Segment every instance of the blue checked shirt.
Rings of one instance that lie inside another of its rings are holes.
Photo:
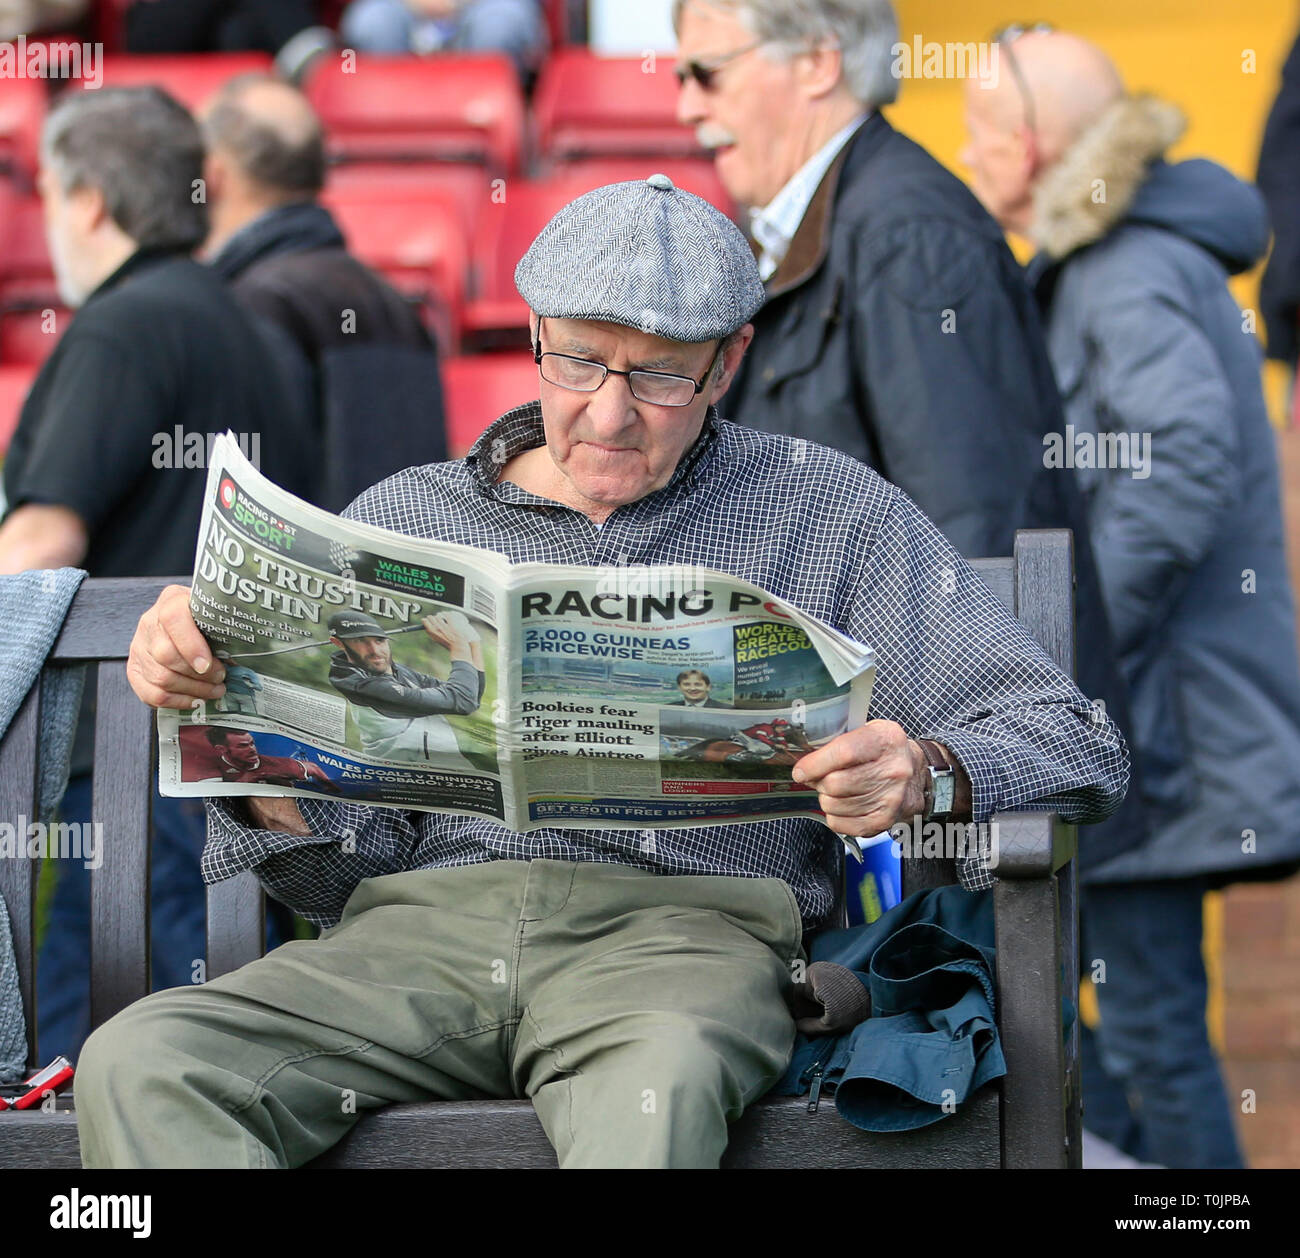
[[[729,424],[710,411],[700,437],[664,488],[614,511],[599,529],[584,515],[497,478],[505,461],[544,442],[540,404],[511,410],[488,429],[464,460],[407,469],[364,492],[344,514],[413,536],[479,546],[515,560],[590,565],[701,565],[749,580],[875,649],[878,662],[871,716],[898,722],[910,736],[937,739],[954,753],[971,778],[975,822],[1007,809],[1052,809],[1074,822],[1098,822],[1115,810],[1128,784],[1128,753],[1120,733],[1052,662],[907,496],[863,464],[827,447]],[[335,924],[357,883],[368,877],[502,859],[560,859],[616,862],[669,875],[772,876],[789,883],[808,930],[822,923],[833,904],[831,872],[840,858],[839,839],[816,819],[790,819],[652,832],[614,829],[511,831],[489,820],[300,798],[307,838],[251,828],[238,800],[210,799],[202,876],[210,883],[253,869],[268,892],[319,926]],[[976,856],[958,866],[962,884],[972,889],[993,885],[986,863]]]

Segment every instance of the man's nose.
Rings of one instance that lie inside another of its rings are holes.
[[[676,109],[677,120],[684,126],[695,128],[707,117],[707,96],[694,78],[688,75],[685,80],[679,87]]]
[[[589,395],[587,415],[595,436],[602,438],[615,436],[638,419],[637,403],[626,377],[610,374],[597,391]]]

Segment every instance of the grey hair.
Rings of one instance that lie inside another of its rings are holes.
[[[203,146],[197,123],[179,102],[155,87],[68,91],[49,114],[42,133],[41,159],[65,194],[87,187],[97,188],[103,195],[107,211],[120,230],[142,248],[195,248],[206,237],[208,226],[206,199],[195,191],[201,188]]]
[[[709,374],[708,383],[713,384],[719,380],[725,371],[725,356],[734,346],[740,340],[742,329],[738,329],[727,336],[723,339],[716,354],[714,362]]]
[[[821,40],[831,40],[840,48],[843,61],[843,83],[853,98],[869,109],[896,101],[901,83],[892,70],[899,33],[897,18],[890,0],[674,0],[672,13],[674,29],[680,31],[681,14],[687,3],[701,3],[720,10],[733,11],[757,38],[782,47],[787,58]]]

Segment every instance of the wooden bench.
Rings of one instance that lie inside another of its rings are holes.
[[[1081,1158],[1077,1020],[1069,1037],[1062,1034],[1062,978],[1078,974],[1074,828],[1048,813],[999,814],[999,880],[996,887],[997,1019],[1009,1073],[979,1091],[954,1115],[915,1132],[886,1134],[863,1133],[839,1117],[829,1097],[811,1114],[805,1098],[768,1097],[754,1103],[733,1127],[724,1167],[943,1167],[1079,1167]],[[98,663],[96,760],[110,770],[94,773],[93,816],[103,822],[107,858],[91,877],[91,1023],[96,1027],[149,991],[148,840],[154,757],[153,713],[130,692],[124,662],[139,617],[168,582],[157,578],[83,582],[52,654],[54,661]],[[340,1143],[311,1165],[321,1167],[555,1167],[555,1156],[529,1100],[397,1104],[364,1115]],[[1073,674],[1072,538],[1065,530],[1018,533],[1014,557],[978,561],[975,568],[1063,669]],[[208,888],[207,974],[215,977],[263,955],[265,898],[253,874],[248,873]],[[54,1110],[0,1111],[0,1167],[80,1167],[74,1094],[62,1094]],[[0,745],[0,822],[37,816],[39,687],[34,687]],[[34,932],[37,862],[0,859],[0,887],[12,924],[29,1040],[29,1064],[34,1070],[36,1037]],[[905,860],[903,893],[956,880],[952,861]]]

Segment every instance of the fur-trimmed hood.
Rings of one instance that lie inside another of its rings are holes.
[[[1258,191],[1215,163],[1199,159],[1169,164],[1163,155],[1186,131],[1186,118],[1177,106],[1142,93],[1117,100],[1084,132],[1044,176],[1036,189],[1033,237],[1041,249],[1057,261],[1107,235],[1122,222],[1138,222],[1175,232],[1211,251],[1232,274],[1249,268],[1267,251],[1269,232],[1268,214]]]

